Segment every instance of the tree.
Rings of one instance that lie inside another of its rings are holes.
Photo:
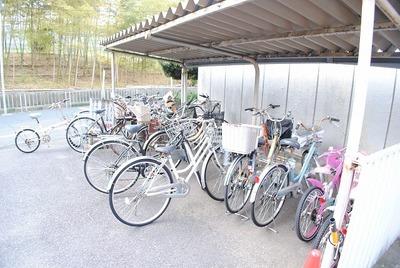
[[[181,78],[181,69],[182,69],[180,65],[172,63],[168,63],[162,62],[161,64],[164,74],[168,77],[170,77],[176,80],[180,80]],[[196,67],[192,67],[194,68],[188,68],[188,79],[192,81],[192,83],[196,83],[194,82],[198,80],[198,68]]]

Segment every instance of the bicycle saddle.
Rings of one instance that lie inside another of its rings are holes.
[[[297,138],[289,138],[285,139],[281,139],[279,142],[280,145],[283,146],[288,147],[292,147],[298,149],[300,148],[300,144],[297,140]]]
[[[96,114],[100,114],[104,112],[105,111],[107,110],[103,108],[104,109],[97,109],[94,111]]]
[[[161,153],[170,154],[176,149],[176,145],[169,145],[171,146],[159,147],[155,148],[155,152],[156,151]]]
[[[128,132],[133,134],[138,132],[143,126],[143,125],[141,122],[140,124],[132,125],[126,125],[125,128]]]
[[[29,118],[35,119],[39,118],[41,115],[41,113],[32,113],[28,115],[31,117]]]

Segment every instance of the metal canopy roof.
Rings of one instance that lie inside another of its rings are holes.
[[[323,60],[329,62],[355,60],[358,55],[362,0],[224,0],[190,0],[185,3],[181,3],[175,8],[170,8],[165,12],[161,12],[146,21],[115,34],[100,43],[109,50],[123,52],[160,59],[175,60],[188,65],[195,65],[248,60],[249,58],[259,61],[281,59],[293,61],[300,60]],[[372,57],[385,62],[400,62],[400,0],[376,0],[375,17]]]

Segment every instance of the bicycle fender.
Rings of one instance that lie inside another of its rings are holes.
[[[213,153],[213,151],[210,151],[204,159],[203,164],[202,162],[201,175],[201,180],[200,185],[203,190],[205,189],[205,177],[206,163],[209,158]]]
[[[107,189],[109,192],[113,184],[117,174],[121,174],[120,173],[123,169],[137,161],[139,161],[145,159],[153,159],[160,163],[160,162],[157,158],[150,156],[139,156],[134,158],[130,160],[129,160],[119,167],[114,173],[107,187]]]
[[[250,200],[249,198],[250,203],[254,203],[255,201],[256,194],[260,186],[263,179],[269,171],[278,166],[278,164],[272,164],[267,167],[265,167],[261,173],[258,177],[259,177],[259,182],[254,185],[252,189],[252,191],[250,195]]]
[[[307,181],[314,186],[315,186],[323,190],[324,188],[324,187],[321,181],[318,180],[313,178],[307,178]]]

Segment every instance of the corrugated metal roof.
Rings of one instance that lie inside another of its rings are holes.
[[[358,56],[361,9],[362,0],[224,0],[189,0],[154,16],[150,19],[115,34],[100,43],[108,49],[135,53],[143,55],[177,60],[189,64],[197,64],[240,60],[244,57],[249,57],[260,61],[269,59],[350,58]],[[377,0],[377,6],[375,10],[375,20],[373,46],[373,57],[384,59],[399,59],[400,37],[400,0]]]

